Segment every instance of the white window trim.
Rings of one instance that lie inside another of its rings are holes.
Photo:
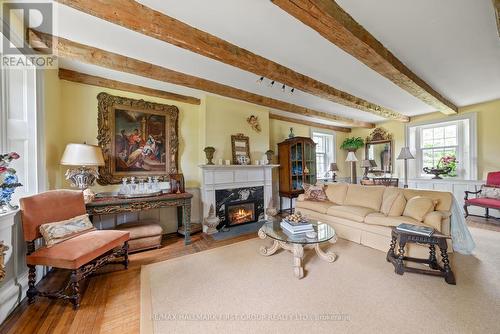
[[[337,148],[336,141],[336,132],[330,130],[318,128],[310,128],[310,138],[313,138],[313,133],[320,133],[330,135],[333,137],[332,140],[332,150],[331,155],[332,153],[332,161],[330,162],[336,163],[337,154],[336,153],[336,146]],[[329,177],[325,177],[324,175],[320,176],[319,177],[317,173],[316,178],[318,180],[326,180],[331,178]]]
[[[444,119],[436,119],[427,121],[417,122],[405,125],[405,146],[409,146],[411,128],[418,127],[422,127],[434,125],[441,123],[450,123],[465,120],[469,120],[469,132],[470,140],[469,147],[470,165],[469,178],[466,180],[477,180],[478,171],[477,170],[477,112],[472,112],[461,115],[451,116]],[[412,148],[412,153],[416,158],[415,164],[414,162],[415,170],[408,176],[413,179],[429,179],[421,176],[419,172],[418,174],[416,171],[421,169],[420,163],[421,159]],[[442,180],[452,182],[455,180],[463,180],[464,178],[457,177],[459,178],[444,179]],[[459,132],[462,131],[461,138],[464,138],[463,126],[459,125]],[[418,136],[415,140],[419,140]]]

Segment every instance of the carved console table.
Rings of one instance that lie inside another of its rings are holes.
[[[178,226],[183,226],[184,234],[184,241],[186,246],[191,243],[190,231],[191,217],[191,199],[193,195],[189,193],[182,193],[180,194],[166,194],[150,197],[127,199],[115,197],[97,198],[92,202],[86,205],[88,216],[99,215],[118,214],[125,213],[169,207],[177,207]]]

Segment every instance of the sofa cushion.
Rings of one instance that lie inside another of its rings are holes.
[[[358,206],[347,206],[349,205],[340,206],[334,205],[329,208],[326,213],[336,217],[349,219],[358,222],[363,222],[365,217],[370,213],[375,212],[375,210],[369,208]]]
[[[422,222],[425,216],[430,212],[434,211],[436,205],[436,201],[431,198],[422,196],[415,196],[417,197],[410,198],[407,202],[403,215],[409,217],[416,219],[418,221]]]
[[[365,224],[384,226],[390,227],[393,226],[397,226],[403,223],[418,225],[423,225],[422,223],[413,218],[405,216],[401,216],[395,217],[386,216],[382,213],[377,212],[375,213],[371,213],[366,216],[364,220]]]
[[[115,248],[122,246],[124,242],[129,240],[129,232],[125,231],[111,230],[93,230],[57,244],[52,247],[42,247],[26,257],[26,263],[32,265],[42,265],[68,269],[76,269]]]
[[[349,184],[348,187],[346,197],[344,204],[351,206],[359,206],[369,208],[379,212],[381,205],[385,187],[381,186],[365,186],[354,184]]]
[[[437,231],[446,233],[448,232],[443,231],[443,227],[442,223],[446,220],[451,216],[451,212],[437,211],[432,211],[427,214],[424,218],[423,223],[428,226],[432,227]]]
[[[406,204],[406,200],[403,193],[402,193],[401,189],[393,187],[387,187],[384,192],[382,203],[380,211],[387,216],[401,216],[405,208]]]
[[[89,218],[88,214],[84,214],[66,220],[55,222],[43,224],[39,226],[40,232],[44,239],[47,247],[51,247],[56,244],[64,241],[74,237],[78,235],[95,229],[92,223]]]
[[[162,228],[159,221],[155,219],[145,219],[147,220],[134,221],[117,225],[116,230],[128,231],[130,234],[130,240],[154,236],[161,236],[163,232]]]
[[[297,201],[296,204],[296,209],[306,209],[314,211],[320,213],[324,214],[327,213],[327,210],[334,205],[332,202],[326,201],[311,201],[306,200],[302,201]]]
[[[451,192],[437,191],[430,190],[410,189],[403,189],[403,192],[407,201],[412,198],[417,196],[421,196],[428,197],[436,201],[438,201],[435,210],[444,211],[451,211],[451,206],[453,198],[453,194]]]
[[[328,199],[325,193],[324,189],[324,185],[313,185],[305,183],[302,186],[304,190],[305,200],[320,201],[327,201]]]
[[[333,204],[343,205],[345,200],[348,187],[348,183],[326,183],[327,187],[326,186],[325,192],[327,196],[329,201],[335,203]]]

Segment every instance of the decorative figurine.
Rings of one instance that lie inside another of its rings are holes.
[[[252,115],[246,119],[248,124],[250,125],[252,129],[258,133],[262,132],[261,131],[261,127],[257,116]]]
[[[295,137],[294,133],[293,132],[293,127],[290,127],[290,134],[288,136],[289,139],[291,139]]]
[[[272,164],[272,160],[274,153],[274,151],[272,150],[267,150],[265,153],[265,154],[267,158],[267,164]]]
[[[219,224],[220,220],[215,214],[215,210],[213,204],[211,204],[208,215],[209,216],[205,218],[203,222],[203,232],[209,235],[217,233],[218,231],[215,227]]]

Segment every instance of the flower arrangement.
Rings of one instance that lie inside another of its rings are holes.
[[[6,206],[12,209],[16,209],[17,207],[10,204],[15,188],[22,186],[22,184],[18,182],[18,178],[16,172],[14,168],[8,168],[12,160],[20,159],[20,155],[15,152],[4,154],[0,154],[0,212],[6,212]]]
[[[355,151],[358,149],[363,147],[364,145],[364,140],[360,137],[349,137],[351,138],[346,138],[342,143],[340,147],[342,149],[350,151]]]
[[[439,161],[437,165],[437,168],[441,168],[443,169],[450,168],[450,170],[446,175],[446,176],[455,177],[457,176],[457,170],[458,162],[455,155],[444,155]]]

